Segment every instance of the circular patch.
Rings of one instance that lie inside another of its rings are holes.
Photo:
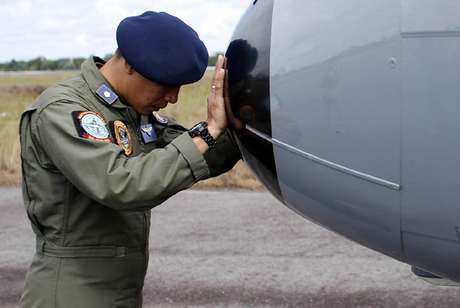
[[[157,112],[153,112],[153,114],[156,120],[161,124],[166,124],[168,123],[168,119],[165,117],[160,116]]]
[[[80,124],[81,126],[87,134],[96,139],[100,139],[104,140],[109,138],[110,134],[107,128],[106,124],[104,120],[101,116],[96,113],[92,112],[84,112],[80,114]]]
[[[127,127],[122,121],[117,120],[113,122],[113,129],[115,137],[117,144],[121,146],[121,147],[124,151],[127,156],[131,155],[133,151],[133,147],[129,131]]]

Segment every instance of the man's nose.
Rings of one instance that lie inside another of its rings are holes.
[[[173,88],[169,91],[167,93],[165,97],[165,98],[169,103],[173,104],[177,102],[178,101],[178,97],[180,88],[179,86]]]

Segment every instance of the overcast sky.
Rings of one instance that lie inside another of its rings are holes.
[[[139,15],[147,10],[158,11],[165,11],[182,19],[196,30],[206,45],[210,53],[225,50],[237,22],[252,0],[108,0],[75,0],[71,1],[45,0],[0,0],[0,62],[8,61],[12,59],[21,60],[29,60],[36,57],[41,56],[51,59],[66,57],[86,57],[92,54],[100,56],[113,52],[116,48],[115,31],[120,21],[127,16]]]

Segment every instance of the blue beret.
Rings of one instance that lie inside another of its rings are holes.
[[[142,76],[152,81],[167,85],[181,85],[196,82],[203,76],[208,64],[208,53],[206,47],[194,30],[178,18],[163,12],[158,12],[147,11],[141,15],[128,17],[121,21],[117,29],[116,36],[119,51],[129,64]]]

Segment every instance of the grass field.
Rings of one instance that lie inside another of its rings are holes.
[[[48,86],[77,74],[77,72],[44,72],[40,74],[22,74],[0,75],[0,185],[16,185],[20,183],[20,153],[18,131],[18,123],[21,112]],[[186,86],[181,89],[178,103],[167,107],[161,114],[173,117],[186,127],[190,127],[197,122],[206,119],[206,99],[210,85],[212,72],[208,71],[202,80],[195,84]],[[196,187],[203,188],[238,188],[259,190],[261,186],[243,162],[239,162],[233,170],[219,177],[201,182]]]

